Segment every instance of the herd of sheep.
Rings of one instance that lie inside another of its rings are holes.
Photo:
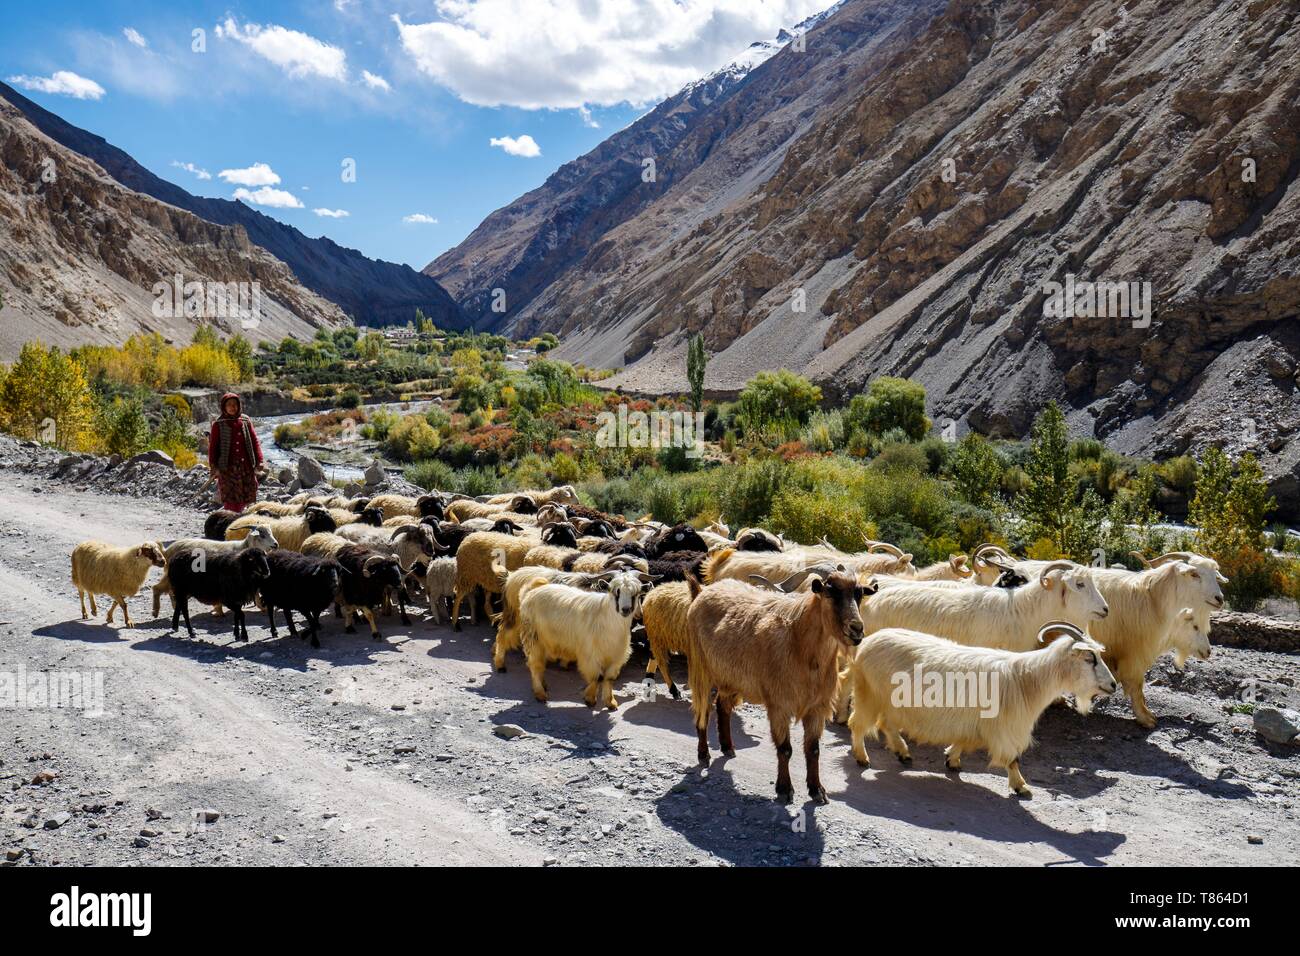
[[[492,664],[503,671],[512,652],[522,651],[538,701],[547,701],[546,664],[574,664],[586,683],[585,703],[617,709],[614,685],[643,629],[649,652],[646,681],[663,678],[674,700],[682,696],[668,669],[671,654],[686,655],[700,762],[709,763],[709,710],[716,709],[720,749],[732,756],[731,713],[742,700],[765,707],[778,757],[777,797],[792,800],[790,725],[801,722],[809,794],[820,803],[827,799],[819,777],[820,740],[826,720],[848,721],[855,759],[868,766],[864,738],[883,733],[890,750],[903,762],[911,760],[904,734],[917,743],[946,746],[946,765],[957,772],[964,751],[986,750],[993,766],[1005,767],[1014,793],[1030,796],[1018,763],[1041,712],[1068,694],[1083,715],[1096,697],[1123,687],[1142,727],[1156,724],[1142,694],[1146,672],[1159,655],[1171,650],[1180,669],[1189,657],[1208,658],[1210,613],[1223,605],[1223,576],[1210,558],[1187,552],[1161,554],[1140,571],[1084,567],[1069,561],[1021,561],[992,544],[921,569],[901,549],[880,541],[851,554],[827,544],[797,545],[758,527],[732,533],[722,521],[701,529],[606,514],[581,505],[572,486],[474,499],[442,493],[350,499],[304,493],[284,503],[261,502],[241,514],[218,510],[206,518],[204,536],[123,548],[85,541],[72,554],[72,582],[95,615],[95,595],[108,595],[132,627],[127,605],[154,566],[164,570],[153,590],[155,618],[164,592],[173,599],[173,631],[183,615],[190,638],[189,600],[233,612],[235,640],[248,640],[245,609],[253,604],[267,614],[274,637],[278,608],[295,638],[297,611],[313,647],[320,647],[321,615],[332,605],[350,634],[359,614],[380,641],[378,617],[396,611],[408,626],[407,602],[427,601],[431,620],[460,629],[463,608],[474,623],[485,613],[497,627]],[[899,695],[906,681],[923,676],[936,695]]]

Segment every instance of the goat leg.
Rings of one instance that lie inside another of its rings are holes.
[[[733,743],[731,722],[733,699],[719,691],[716,700],[716,706],[718,725],[718,732],[720,747],[725,757],[735,757],[736,755]]]
[[[409,599],[406,589],[403,587],[398,589],[397,594],[398,605],[400,613],[400,617],[403,625],[409,627],[411,622],[406,609],[406,603]]]
[[[779,720],[769,715],[773,740],[776,746],[778,758],[778,771],[776,790],[778,799],[787,804],[793,802],[793,787],[790,775],[789,764],[792,753],[789,718],[782,715]]]
[[[823,805],[829,802],[825,789],[821,784],[819,770],[820,740],[824,729],[825,720],[814,716],[808,716],[803,720],[804,748],[808,789],[811,798],[816,802]]]

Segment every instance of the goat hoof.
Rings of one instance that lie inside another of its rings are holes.
[[[793,789],[784,791],[778,790],[777,793],[777,801],[783,804],[788,805],[792,804],[794,799]]]
[[[674,700],[680,700],[682,695],[680,691],[676,685],[672,685],[669,689],[670,694]]]
[[[506,669],[505,665],[496,665],[495,670],[499,673],[505,673]]]
[[[912,760],[911,755],[897,755],[896,753],[897,758],[901,764],[907,765],[911,764]]]
[[[1026,786],[1022,786],[1014,791],[1015,795],[1020,799],[1027,800],[1032,798],[1032,791]]]
[[[868,768],[871,766],[869,758],[856,758],[855,756],[855,760],[860,767],[864,768]]]
[[[826,805],[830,802],[826,792],[822,787],[816,790],[810,790],[810,796],[813,801],[819,805]]]
[[[733,758],[737,755],[734,747],[727,747],[722,750],[724,756],[729,758]]]
[[[698,750],[697,755],[698,762],[703,766],[708,766],[710,762],[710,756],[707,749],[702,748]]]
[[[954,773],[959,773],[961,770],[961,763],[955,764],[945,762],[945,766],[948,771]]]

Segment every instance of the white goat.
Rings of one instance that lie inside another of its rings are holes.
[[[899,628],[882,629],[860,645],[851,666],[854,702],[850,724],[854,757],[861,766],[870,765],[863,741],[884,732],[889,749],[904,763],[911,761],[904,733],[918,743],[946,745],[945,762],[949,770],[959,771],[964,750],[987,749],[991,765],[1006,768],[1011,789],[1022,798],[1032,796],[1019,768],[1019,755],[1033,743],[1032,729],[1043,711],[1062,695],[1073,694],[1079,713],[1089,713],[1094,696],[1112,693],[1116,685],[1099,644],[1068,623],[1054,622],[1040,629],[1039,640],[1055,639],[1045,648],[1023,653],[984,647],[968,647],[931,635]]]
[[[524,594],[520,603],[521,641],[531,675],[533,691],[537,700],[547,702],[544,672],[547,660],[574,660],[587,683],[583,700],[593,708],[599,701],[612,710],[618,707],[612,685],[630,655],[630,632],[642,595],[650,587],[648,577],[635,572],[621,572],[595,584],[595,590],[588,591],[560,584],[541,584]]]

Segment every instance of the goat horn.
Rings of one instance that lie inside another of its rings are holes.
[[[868,549],[868,553],[873,553],[884,552],[900,558],[904,556],[904,552],[896,546],[883,542],[874,542]]]
[[[390,537],[390,541],[395,541],[399,537],[406,534],[418,533],[420,526],[416,524],[406,524],[397,528]]]
[[[1049,622],[1042,627],[1038,633],[1038,644],[1045,644],[1047,635],[1054,632],[1064,631],[1077,641],[1085,636],[1084,631],[1074,624],[1064,621],[1058,621]]]
[[[780,590],[780,588],[765,576],[758,574],[749,574],[748,581],[756,586],[776,590]]]
[[[1148,562],[1148,567],[1156,568],[1169,561],[1181,560],[1186,561],[1196,556],[1189,552],[1169,552],[1164,554],[1160,555]]]
[[[1040,584],[1045,582],[1047,577],[1052,571],[1060,569],[1070,569],[1075,567],[1074,562],[1068,561],[1053,561],[1044,566],[1041,570],[1039,579]]]

